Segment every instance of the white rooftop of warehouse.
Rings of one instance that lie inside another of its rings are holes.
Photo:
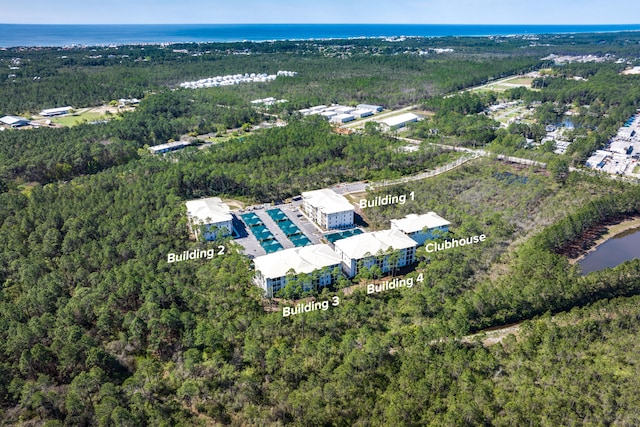
[[[5,116],[1,118],[0,117],[0,122],[1,122],[8,125],[15,125],[13,124],[28,122],[28,120],[22,117],[16,116]]]
[[[321,189],[319,190],[315,190],[302,193],[302,196],[309,204],[327,214],[354,210],[354,206],[343,196],[336,193],[330,189]]]
[[[296,274],[305,273],[307,274],[322,268],[336,265],[341,263],[341,259],[328,244],[319,244],[309,246],[287,249],[255,258],[254,260],[255,269],[261,272],[264,277],[269,278],[276,278],[285,276],[292,268]]]
[[[391,222],[393,226],[407,234],[420,231],[424,229],[430,229],[449,225],[452,224],[434,212],[430,212],[420,215],[414,214],[410,214],[401,219],[392,219]]]
[[[415,241],[402,232],[396,229],[391,229],[375,232],[365,233],[339,240],[335,242],[335,247],[352,259],[361,259],[370,256],[374,256],[380,251],[387,251],[390,247],[394,250],[400,250],[417,246]]]
[[[383,110],[383,107],[378,105],[364,104],[358,104],[356,108],[366,110],[378,112]]]
[[[155,152],[156,151],[178,147],[185,147],[190,145],[192,144],[188,141],[171,141],[173,142],[169,142],[149,147],[150,150]]]
[[[62,114],[67,112],[72,109],[71,108],[70,106],[65,106],[67,107],[62,107],[47,109],[42,110],[39,115],[47,115]]]
[[[232,220],[230,208],[217,197],[213,197],[209,198],[186,201],[187,214],[192,220],[198,223],[210,224],[224,222]]]
[[[400,115],[380,120],[380,122],[390,127],[396,126],[405,123],[418,120],[420,117],[412,113],[405,113]]]

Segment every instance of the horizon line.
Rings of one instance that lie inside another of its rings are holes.
[[[474,23],[411,23],[407,22],[387,23],[382,22],[378,23],[363,23],[359,22],[347,23],[325,22],[267,22],[263,23],[247,22],[227,22],[223,23],[207,22],[175,23],[157,22],[159,23],[6,23],[0,22],[0,25],[31,25],[35,26],[48,25],[70,26],[75,25],[107,25],[112,26],[135,25],[342,25],[346,26],[353,25],[421,25],[454,26],[544,26],[548,27],[563,26],[640,26],[640,22],[634,23],[582,23],[578,24],[574,23],[559,24],[529,23],[484,23],[480,24]]]

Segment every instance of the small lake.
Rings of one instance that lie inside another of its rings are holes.
[[[635,228],[619,234],[608,240],[600,246],[594,251],[585,256],[583,260],[579,262],[583,275],[610,267],[614,267],[626,261],[638,258],[640,258],[640,228]]]

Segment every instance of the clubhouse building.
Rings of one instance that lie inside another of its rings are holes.
[[[442,234],[447,232],[451,223],[433,212],[429,212],[421,215],[413,214],[409,214],[404,219],[391,219],[391,228],[401,231],[409,237],[416,241],[418,245],[422,245],[428,240],[438,237],[438,234]]]

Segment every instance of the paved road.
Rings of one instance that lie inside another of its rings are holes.
[[[338,194],[344,195],[345,194],[365,192],[369,184],[363,181],[359,181],[357,182],[347,183],[343,183],[336,185],[331,189]]]

